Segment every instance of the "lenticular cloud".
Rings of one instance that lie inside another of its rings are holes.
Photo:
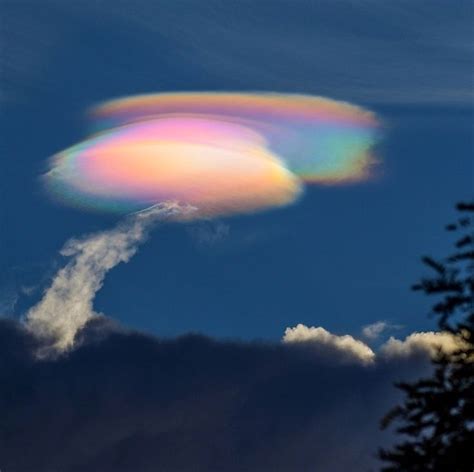
[[[53,157],[50,170],[45,176],[47,188],[57,198],[64,202],[85,208],[123,212],[139,211],[154,205],[169,202],[195,207],[196,211],[187,213],[180,218],[202,218],[252,212],[291,204],[300,196],[304,183],[333,184],[360,181],[369,178],[374,159],[371,150],[377,139],[378,124],[374,114],[349,104],[306,95],[218,93],[173,93],[136,96],[107,102],[91,110],[95,131],[89,138]]]

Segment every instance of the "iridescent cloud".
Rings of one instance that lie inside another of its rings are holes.
[[[378,124],[373,114],[349,104],[311,96],[270,94],[205,93],[177,93],[136,96],[104,103],[91,111],[97,131],[88,139],[54,156],[51,162],[51,169],[45,176],[47,186],[53,194],[65,201],[84,207],[122,211],[136,211],[164,201],[174,201],[196,207],[195,218],[250,212],[292,203],[301,194],[302,182],[333,184],[368,179],[373,161],[371,150],[377,138]]]

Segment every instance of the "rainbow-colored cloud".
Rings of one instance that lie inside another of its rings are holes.
[[[335,184],[368,179],[373,161],[371,150],[378,137],[378,122],[373,114],[350,104],[305,95],[218,93],[176,93],[137,96],[106,102],[91,111],[96,127],[95,134],[86,140],[54,156],[45,179],[48,189],[61,200],[83,207],[124,212],[137,211],[165,201],[172,201],[196,207],[193,217],[208,217],[256,211],[292,203],[301,193],[303,183]]]

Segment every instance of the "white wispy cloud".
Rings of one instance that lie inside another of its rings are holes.
[[[10,287],[6,287],[0,290],[0,317],[6,315],[11,315],[18,301],[19,297],[18,293]]]
[[[220,243],[229,236],[230,230],[230,226],[225,223],[217,221],[203,221],[188,227],[188,232],[196,243],[200,246],[213,246]]]
[[[270,81],[274,89],[303,89],[311,93],[340,97],[356,102],[464,104],[473,100],[470,55],[472,51],[470,2],[459,0],[456,12],[441,2],[432,4],[427,9],[411,1],[385,2],[370,1],[354,2],[349,0],[317,2],[317,6],[309,6],[312,2],[280,2],[278,7],[266,2],[248,3],[253,5],[251,13],[245,8],[229,9],[229,2],[208,3],[185,1],[186,9],[181,6],[163,9],[159,1],[137,0],[131,9],[128,3],[116,4],[112,11],[106,2],[87,2],[87,7],[99,16],[106,8],[118,25],[126,22],[128,28],[133,28],[166,38],[171,44],[179,48],[179,56],[186,64],[223,81],[233,89],[248,85],[255,89],[266,89]],[[282,19],[290,16],[292,21],[286,21],[284,39],[281,34]],[[76,8],[80,14],[88,11],[82,1]],[[341,11],[350,11],[346,21],[341,21]],[[380,27],[376,32],[373,27],[375,21]],[[265,23],[259,22],[257,18],[265,18]]]
[[[67,265],[58,271],[39,303],[31,308],[26,315],[26,325],[35,335],[46,342],[46,352],[64,351],[72,347],[77,332],[94,316],[93,301],[97,292],[102,286],[104,278],[108,271],[121,262],[128,262],[136,252],[140,244],[145,240],[150,229],[154,223],[183,211],[190,211],[170,202],[130,216],[110,230],[95,233],[80,239],[70,239],[61,250],[61,255],[71,258]]]
[[[403,326],[392,324],[384,320],[381,320],[365,326],[363,326],[362,333],[364,337],[370,340],[374,340],[380,337],[385,331],[392,330],[401,329]]]
[[[387,323],[384,321],[380,321],[364,326],[362,330],[363,335],[367,338],[371,339],[375,339],[379,337],[382,332],[387,328]]]
[[[355,2],[350,0],[310,2],[252,2],[248,1],[204,2],[185,0],[180,2],[137,0],[133,2],[105,0],[82,0],[78,2],[47,0],[27,9],[15,8],[17,2],[2,2],[2,50],[0,54],[0,67],[2,71],[0,100],[28,96],[40,86],[53,90],[56,85],[57,74],[50,74],[55,58],[66,51],[70,34],[80,34],[78,19],[90,28],[122,31],[125,27],[152,60],[159,61],[163,50],[156,45],[165,43],[173,58],[171,66],[186,67],[189,72],[206,73],[211,81],[219,80],[230,88],[267,89],[270,82],[275,90],[292,90],[331,96],[357,102],[459,104],[472,103],[472,5],[468,0],[457,0],[455,9],[447,2],[417,2],[402,0],[391,2],[370,0]],[[133,54],[125,58],[118,47],[117,55],[110,49],[111,61],[121,57],[120,65],[140,83],[143,78],[157,73],[150,67],[133,67],[136,60]],[[98,17],[103,19],[99,26],[92,20]],[[48,14],[35,14],[38,7]]]

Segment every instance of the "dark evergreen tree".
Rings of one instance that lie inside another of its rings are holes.
[[[423,279],[412,288],[438,298],[431,311],[436,316],[440,330],[451,332],[462,340],[462,347],[451,355],[440,351],[433,361],[434,367],[432,376],[413,383],[400,383],[396,386],[403,391],[405,396],[404,404],[391,410],[382,421],[382,428],[396,422],[396,432],[402,435],[402,441],[391,448],[379,450],[379,457],[386,464],[381,470],[386,472],[474,472],[474,260],[474,202],[457,204],[461,216],[456,223],[447,226],[448,231],[455,231],[460,234],[455,243],[455,253],[440,261],[424,256],[423,261],[434,273],[432,277]]]

